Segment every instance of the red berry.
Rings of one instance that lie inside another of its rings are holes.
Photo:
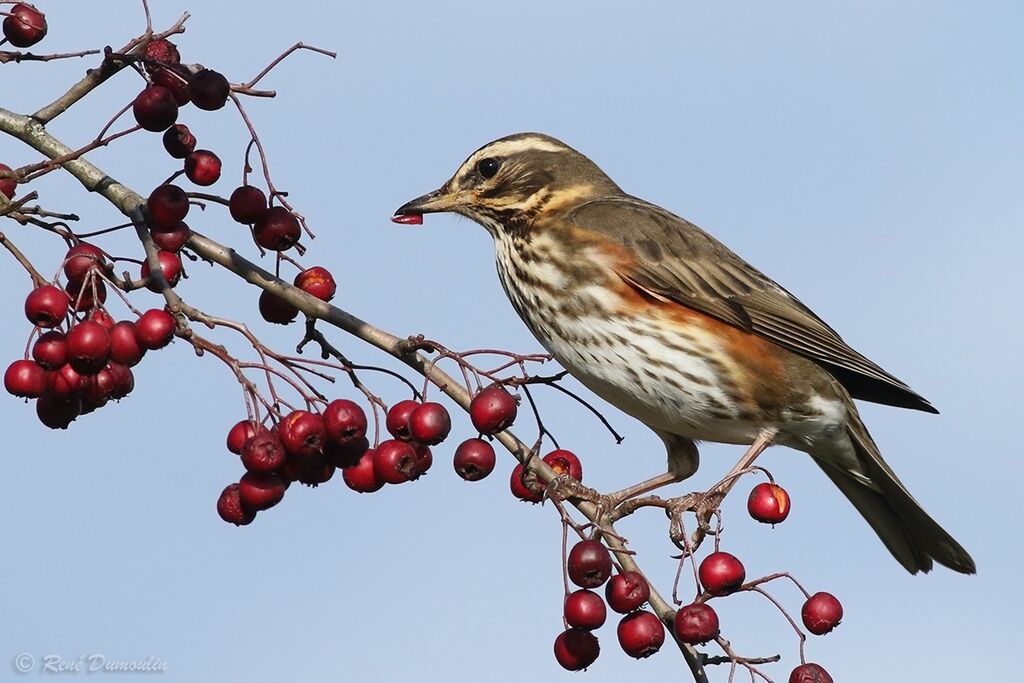
[[[582,588],[595,588],[605,583],[611,575],[612,567],[612,560],[609,551],[598,540],[586,540],[576,543],[570,551],[567,564],[568,574],[571,581]]]
[[[170,253],[177,254],[184,246],[192,234],[191,230],[187,224],[180,221],[177,225],[169,229],[152,227],[150,232],[154,242],[159,249]]]
[[[4,37],[13,45],[20,48],[31,47],[40,41],[46,35],[48,26],[44,15],[32,6],[16,2],[10,10],[9,16],[5,18],[2,25]]]
[[[80,375],[70,364],[66,364],[59,369],[52,372],[48,375],[48,392],[56,398],[66,399],[72,396],[81,394],[85,389],[87,385],[87,378]]]
[[[620,645],[626,654],[637,659],[646,658],[657,652],[663,644],[665,639],[665,627],[656,615],[645,610],[641,610],[627,615],[622,618],[617,628],[617,634]]]
[[[63,269],[65,275],[70,283],[80,284],[84,282],[90,270],[94,267],[107,271],[109,267],[106,262],[104,253],[97,246],[84,242],[80,242],[74,246],[70,248],[65,257]]]
[[[369,449],[369,440],[363,436],[345,443],[340,443],[330,437],[324,441],[323,452],[326,459],[335,467],[342,469],[355,466],[359,461],[364,453]]]
[[[187,156],[184,162],[185,175],[194,183],[201,186],[208,186],[214,184],[220,177],[222,164],[218,156],[209,150],[196,150]]]
[[[239,497],[243,506],[254,511],[261,511],[271,508],[282,500],[289,483],[275,474],[269,474],[246,472],[239,481]]]
[[[156,68],[151,73],[151,78],[153,85],[164,87],[170,92],[179,108],[189,103],[190,99],[188,91],[186,74],[187,72],[180,67],[170,67],[166,68]],[[175,158],[185,158],[183,156]]]
[[[315,487],[328,481],[332,478],[336,469],[333,463],[326,458],[323,453],[317,453],[309,459],[299,474],[297,480],[306,486]]]
[[[184,190],[175,185],[165,184],[156,188],[150,195],[147,200],[150,224],[156,228],[169,230],[175,228],[185,217],[189,210],[188,198]]]
[[[598,639],[589,631],[576,628],[571,628],[558,635],[554,643],[554,655],[559,664],[564,668],[570,671],[579,671],[587,668],[598,658],[600,651]]]
[[[24,310],[28,320],[38,327],[51,328],[56,326],[62,322],[68,311],[69,303],[67,294],[61,289],[53,285],[44,285],[34,289],[26,298]]]
[[[380,443],[373,453],[373,466],[378,479],[391,484],[399,484],[410,480],[419,474],[416,461],[417,457],[416,451],[407,442],[396,440],[387,440]]]
[[[183,124],[175,124],[167,129],[164,133],[162,139],[165,149],[171,157],[179,159],[184,159],[190,155],[193,151],[197,142],[195,137],[187,126]]]
[[[409,427],[409,420],[412,414],[420,405],[417,401],[411,400],[403,400],[394,404],[387,412],[385,425],[388,432],[397,439],[408,440],[412,439]]]
[[[591,630],[597,629],[605,623],[607,614],[605,603],[599,595],[587,589],[580,589],[566,596],[564,604],[564,616],[569,626]]]
[[[263,191],[256,187],[245,185],[237,188],[233,191],[229,199],[229,213],[234,220],[243,224],[252,224],[259,220],[267,210],[267,198]]]
[[[229,431],[226,441],[226,446],[229,451],[235,454],[241,455],[243,447],[247,441],[258,433],[268,431],[267,429],[258,423],[251,420],[242,420],[235,424]]]
[[[422,444],[433,445],[440,444],[449,434],[451,427],[451,421],[448,411],[440,404],[432,402],[427,402],[418,406],[409,414],[408,427],[412,439]]]
[[[8,366],[4,376],[4,385],[7,392],[15,396],[27,398],[37,398],[44,394],[47,388],[48,380],[46,371],[41,365],[31,360],[24,359],[15,361]]]
[[[806,629],[816,635],[823,635],[828,633],[838,626],[843,616],[843,609],[841,604],[835,596],[826,592],[818,592],[811,596],[804,604],[801,611],[801,616]]]
[[[80,312],[92,309],[97,306],[101,306],[105,302],[107,294],[105,285],[102,280],[93,279],[86,283],[77,283],[69,282],[66,292],[73,310]]]
[[[143,52],[143,57],[147,59],[162,65],[176,65],[180,63],[180,54],[176,46],[167,39],[156,39],[147,44]],[[147,70],[155,70],[152,64],[145,64]]]
[[[175,123],[178,115],[178,105],[171,91],[159,85],[150,85],[138,94],[133,103],[133,113],[137,122],[143,129],[153,132],[161,132],[168,128]]]
[[[420,444],[409,444],[414,446],[414,450],[416,454],[415,467],[415,472],[411,478],[411,480],[417,479],[428,471],[433,463],[433,458],[431,450],[428,446]]]
[[[325,268],[318,266],[314,266],[299,273],[294,280],[294,285],[309,294],[323,301],[330,301],[336,293],[336,283],[331,273]]]
[[[700,581],[705,590],[712,595],[719,596],[726,595],[733,592],[741,586],[745,578],[745,570],[739,559],[727,552],[715,552],[706,557],[701,563],[698,570]]]
[[[423,222],[423,214],[404,214],[406,215],[393,216],[391,219],[392,222],[400,224],[404,224],[421,225]]]
[[[98,373],[97,378],[109,376],[110,386],[106,389],[110,399],[117,400],[127,396],[134,388],[134,376],[129,367],[118,363],[111,362],[102,370]]]
[[[286,452],[278,437],[269,430],[259,431],[245,442],[241,451],[242,464],[250,472],[268,473],[279,469],[285,464]]]
[[[605,595],[609,606],[615,611],[622,614],[628,613],[638,608],[650,598],[650,587],[643,575],[635,571],[626,571],[611,577],[606,587]]]
[[[89,320],[85,320],[73,326],[66,336],[66,348],[68,361],[75,370],[83,375],[93,375],[100,371],[106,364],[109,358],[111,344],[109,333],[103,325]]]
[[[342,470],[343,480],[349,488],[360,493],[372,493],[383,487],[385,482],[378,478],[374,465],[374,451],[368,448],[355,465]]]
[[[182,264],[180,259],[175,253],[168,251],[160,250],[157,255],[161,271],[165,280],[169,286],[173,288],[179,282],[182,272]],[[150,270],[148,258],[142,262],[140,277],[147,281],[146,288],[159,294],[162,290],[154,279],[150,279]]]
[[[542,501],[545,492],[545,488],[541,482],[535,478],[533,474],[526,473],[522,464],[517,464],[510,476],[510,489],[512,494],[517,498],[525,502],[538,503]]]
[[[813,663],[805,663],[795,668],[791,673],[789,679],[789,683],[833,683],[833,679],[824,668],[817,664]]]
[[[753,519],[763,523],[775,524],[784,521],[790,512],[790,498],[787,492],[782,487],[772,483],[765,482],[757,485],[751,491],[747,504],[748,512]]]
[[[236,483],[232,483],[223,490],[217,501],[217,512],[222,519],[237,526],[246,525],[252,522],[257,513],[243,505],[240,496],[240,486]]]
[[[172,315],[161,309],[149,309],[135,323],[136,338],[140,345],[147,350],[156,350],[167,346],[173,338],[176,327],[176,323]]]
[[[44,394],[36,400],[36,411],[40,422],[50,429],[65,429],[82,413],[82,401],[76,394],[65,398],[59,398],[50,394]]]
[[[261,316],[268,322],[278,324],[287,324],[293,321],[299,313],[299,309],[291,303],[267,290],[261,292],[258,302],[258,306]]]
[[[109,332],[111,344],[110,360],[128,367],[132,367],[138,363],[145,354],[146,348],[140,345],[137,335],[135,322],[127,321],[120,321],[115,324]]]
[[[301,410],[296,410],[287,415],[278,425],[278,435],[282,444],[289,455],[293,455],[301,457],[309,457],[321,452],[323,442],[326,437],[325,429],[323,421],[319,414]]]
[[[675,635],[682,642],[692,644],[702,644],[714,639],[719,633],[719,620],[716,612],[709,605],[702,603],[694,603],[680,608],[675,615],[673,625]]]
[[[12,170],[8,165],[0,163],[0,193],[4,194],[9,199],[14,197],[17,185],[17,180],[13,175]]]
[[[543,461],[551,467],[559,475],[567,475],[578,481],[582,481],[582,466],[577,456],[568,450],[559,449],[549,453],[543,457]]]
[[[496,463],[495,451],[491,445],[482,439],[472,438],[463,442],[457,447],[454,457],[454,467],[457,474],[466,481],[477,481],[486,477],[493,471]]]
[[[484,434],[493,435],[507,428],[514,422],[517,412],[518,405],[514,397],[501,386],[491,386],[478,393],[473,399],[470,406],[470,414],[472,423],[477,430]]]
[[[284,251],[294,246],[301,236],[301,228],[295,216],[281,205],[268,208],[256,222],[254,228],[254,239],[259,246],[272,251]]]
[[[188,92],[191,99],[197,108],[205,110],[217,110],[224,106],[230,91],[230,84],[222,74],[209,69],[204,69],[191,76],[188,85]]]
[[[67,349],[65,336],[61,331],[52,330],[41,335],[32,346],[32,355],[35,361],[44,368],[50,370],[55,370],[67,363]]]
[[[345,399],[337,399],[329,403],[323,411],[323,421],[327,438],[339,444],[348,444],[359,440],[365,437],[367,428],[367,416],[361,407],[353,401]]]
[[[102,308],[94,308],[87,316],[87,320],[100,324],[109,332],[114,326],[115,322],[111,316]]]

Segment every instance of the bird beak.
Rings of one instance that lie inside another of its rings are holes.
[[[448,192],[444,187],[407,202],[396,210],[393,222],[407,222],[402,218],[409,217],[419,217],[424,214],[450,211],[456,208],[459,204],[460,193]]]

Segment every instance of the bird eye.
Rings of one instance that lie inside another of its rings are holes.
[[[489,179],[495,176],[499,169],[501,164],[501,160],[494,158],[486,158],[478,162],[477,169],[481,176],[486,179]]]

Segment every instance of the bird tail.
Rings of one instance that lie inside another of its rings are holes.
[[[933,560],[957,572],[971,575],[976,572],[975,563],[967,551],[924,511],[884,460],[851,402],[847,431],[859,464],[858,472],[847,470],[820,458],[814,458],[829,477],[858,510],[896,559],[911,573],[931,571]]]

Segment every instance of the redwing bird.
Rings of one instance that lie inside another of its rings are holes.
[[[934,560],[958,572],[974,573],[976,565],[968,553],[921,508],[885,461],[861,420],[852,398],[936,413],[929,401],[845,343],[838,334],[795,297],[695,225],[655,205],[626,194],[592,160],[550,136],[528,132],[496,140],[476,150],[441,188],[398,208],[397,216],[454,211],[483,225],[494,238],[498,274],[511,303],[538,340],[578,380],[607,401],[648,425],[662,437],[668,449],[669,473],[627,490],[635,493],[690,476],[698,466],[697,440],[748,445],[753,456],[772,442],[807,452],[859,511],[898,561],[910,572],[930,571]]]

